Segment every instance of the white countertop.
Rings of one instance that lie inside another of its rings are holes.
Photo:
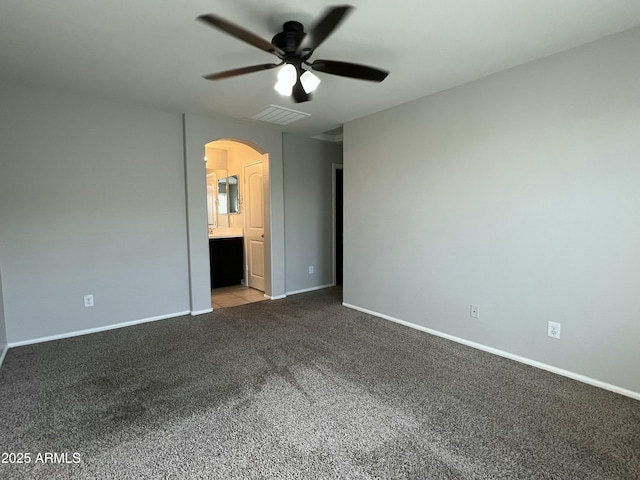
[[[243,228],[217,228],[209,233],[209,239],[228,238],[238,238],[243,237]]]

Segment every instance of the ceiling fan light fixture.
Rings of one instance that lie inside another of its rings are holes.
[[[297,72],[295,66],[291,64],[285,64],[279,71],[277,75],[277,82],[274,87],[276,91],[282,95],[289,96],[291,95],[293,87],[297,80]]]
[[[302,75],[300,76],[300,80],[305,91],[308,94],[312,92],[317,88],[321,81],[320,78],[315,75],[309,71],[304,71]]]
[[[274,87],[281,95],[291,96],[295,103],[302,103],[311,100],[311,94],[319,85],[320,79],[310,72],[303,70],[304,65],[315,71],[345,77],[376,82],[381,82],[386,78],[389,72],[365,65],[331,60],[309,60],[315,51],[333,32],[341,23],[345,17],[354,7],[347,5],[341,5],[328,8],[322,16],[316,21],[311,30],[305,33],[301,22],[291,20],[284,23],[282,31],[276,34],[270,42],[256,35],[243,27],[232,23],[214,14],[199,15],[197,19],[256,48],[278,57],[280,63],[268,63],[232,69],[203,76],[208,80],[220,80],[241,75],[282,67],[278,72],[278,80]]]

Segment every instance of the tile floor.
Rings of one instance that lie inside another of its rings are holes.
[[[237,285],[235,286],[231,286],[212,289],[211,294],[212,308],[215,309],[230,307],[266,300],[264,296],[264,292],[241,285]]]

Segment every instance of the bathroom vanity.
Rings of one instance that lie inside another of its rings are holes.
[[[240,209],[240,174],[229,175],[228,164],[225,150],[222,157],[213,150],[208,153],[212,158],[207,157],[207,200],[211,286],[215,288],[241,284],[243,277],[244,264],[243,251],[243,229],[236,226],[243,224],[243,219]]]
[[[213,288],[240,284],[243,278],[243,244],[242,229],[218,229],[214,234],[209,236],[209,243],[211,286]]]

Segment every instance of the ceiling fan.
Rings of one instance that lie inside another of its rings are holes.
[[[353,7],[345,5],[328,8],[323,15],[313,26],[309,32],[305,32],[302,23],[295,21],[288,21],[284,23],[282,32],[276,34],[270,42],[265,40],[243,28],[213,14],[200,15],[197,19],[251,45],[276,56],[280,59],[280,63],[269,63],[228,70],[204,76],[207,80],[219,80],[249,73],[272,69],[284,65],[278,74],[278,82],[275,87],[278,92],[284,95],[291,95],[296,103],[304,102],[310,100],[312,92],[320,82],[319,78],[303,67],[307,66],[316,71],[346,77],[377,82],[383,81],[389,72],[374,67],[352,63],[332,60],[317,60],[310,62],[310,58],[316,49],[338,26]]]

